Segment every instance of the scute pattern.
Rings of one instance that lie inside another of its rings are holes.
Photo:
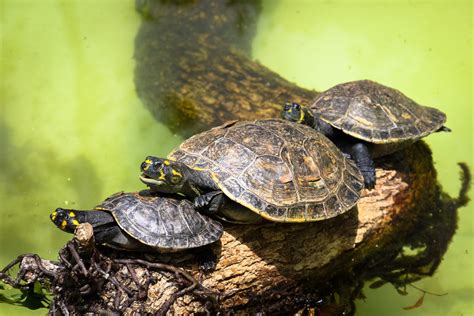
[[[438,110],[430,107],[422,106],[407,97],[399,91],[368,80],[361,80],[337,85],[321,94],[310,107],[316,113],[325,121],[348,134],[360,139],[373,143],[380,144],[391,142],[400,142],[408,140],[417,140],[441,128],[446,120],[445,114]]]
[[[157,248],[178,250],[198,247],[206,245],[219,240],[222,234],[222,225],[218,222],[202,215],[193,208],[192,204],[188,201],[162,197],[154,197],[141,195],[138,193],[118,193],[108,198],[96,208],[100,210],[107,210],[111,212],[121,229],[125,231],[131,236],[144,244]]]
[[[265,218],[275,221],[289,221],[293,222],[322,220],[338,215],[353,207],[359,198],[363,185],[362,175],[351,160],[345,158],[335,145],[322,134],[307,126],[277,119],[245,121],[220,126],[189,138],[170,154],[168,158],[186,163],[190,167],[205,172],[209,172],[218,185],[228,197],[258,213]]]

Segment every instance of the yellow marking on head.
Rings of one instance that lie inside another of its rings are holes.
[[[153,162],[151,161],[153,160],[147,159],[143,162],[147,165],[142,169],[145,171],[151,166]]]
[[[65,220],[63,220],[61,224],[61,227],[59,227],[63,230],[65,230],[65,229],[67,225],[67,221]]]
[[[55,220],[57,216],[57,212],[55,210],[51,215],[51,219],[54,221]]]
[[[75,213],[71,211],[69,214],[69,216],[74,217],[75,217]]]
[[[75,218],[72,223],[74,224],[72,225],[78,226],[80,224]]]
[[[170,161],[166,160],[164,160],[164,164],[166,165],[170,165]]]
[[[159,180],[166,180],[165,174],[164,173],[162,169],[160,169],[160,173]]]
[[[299,120],[298,122],[300,123],[304,121],[305,112],[302,107],[301,109],[300,107],[300,115]]]
[[[177,171],[174,169],[172,169],[172,174],[175,175],[182,177],[182,174]]]

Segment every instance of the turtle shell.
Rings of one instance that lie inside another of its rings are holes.
[[[231,122],[194,136],[184,142],[167,157],[172,160],[176,160],[184,163],[193,169],[208,172],[221,190],[231,199],[241,204],[269,220],[295,222],[323,220],[343,213],[353,207],[359,198],[363,185],[363,179],[358,169],[353,162],[345,157],[333,143],[322,134],[307,126],[283,120],[266,120]]]
[[[134,238],[142,243],[155,248],[176,250],[192,248],[203,246],[219,240],[223,232],[223,228],[220,223],[203,215],[196,211],[191,203],[185,199],[179,200],[174,198],[153,196],[137,193],[123,193],[121,192],[111,196],[95,208],[97,210],[107,211],[111,212],[120,228]]]
[[[368,142],[379,144],[419,139],[441,128],[446,120],[445,114],[436,109],[420,105],[404,95],[399,91],[368,80],[363,80],[340,84],[320,94],[310,107],[314,113],[319,114],[320,118],[336,128],[341,130],[345,133]]]

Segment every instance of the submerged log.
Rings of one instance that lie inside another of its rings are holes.
[[[219,0],[173,1],[155,0],[137,1],[137,7],[144,17],[135,41],[135,84],[138,95],[157,120],[162,122],[177,134],[188,136],[221,124],[229,120],[279,117],[280,110],[285,101],[289,100],[306,104],[318,94],[314,91],[299,87],[250,58],[250,49],[261,5],[260,0],[232,1]]]

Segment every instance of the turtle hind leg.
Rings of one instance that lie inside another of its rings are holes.
[[[364,178],[364,184],[367,189],[373,189],[376,181],[375,176],[375,166],[370,154],[369,150],[366,144],[362,143],[357,143],[352,146],[351,151],[351,155],[362,174]]]

